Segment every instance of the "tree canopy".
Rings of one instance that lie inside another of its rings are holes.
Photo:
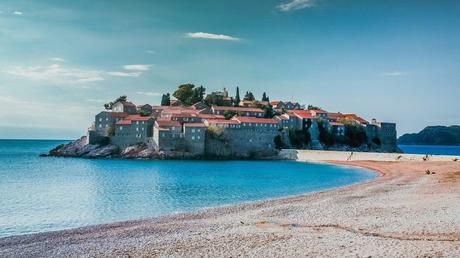
[[[114,104],[118,102],[126,102],[127,100],[127,96],[125,95],[123,95],[119,97],[113,101],[109,102],[104,104],[104,108],[107,110],[111,110]]]
[[[269,102],[269,98],[266,93],[267,92],[263,92],[262,101],[265,101]]]
[[[307,109],[310,110],[317,110],[322,109],[320,107],[312,105],[308,105]]]
[[[255,98],[252,92],[248,91],[247,91],[244,97],[244,100],[249,101],[254,101],[255,99]]]
[[[197,87],[196,88],[194,84],[187,83],[189,84],[184,84],[180,85],[178,89],[173,93],[173,96],[180,101],[185,105],[191,105],[201,101],[203,101],[206,89],[202,86]]]
[[[168,93],[164,94],[162,96],[161,102],[161,106],[170,106],[170,94]]]
[[[239,106],[240,100],[241,102],[239,88],[237,85],[236,91],[236,95],[234,101],[234,106]]]

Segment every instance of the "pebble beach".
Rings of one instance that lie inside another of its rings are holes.
[[[326,155],[321,161],[339,165],[358,166],[376,171],[380,176],[373,181],[321,192],[204,210],[196,212],[169,216],[146,220],[130,221],[61,231],[0,238],[0,257],[230,257],[456,257],[460,257],[460,161],[428,159],[398,157],[394,162],[384,155],[375,154],[371,160],[333,159]],[[299,161],[320,161],[316,154],[304,154],[296,156]]]

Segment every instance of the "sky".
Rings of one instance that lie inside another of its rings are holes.
[[[101,0],[43,0],[39,1],[1,0],[0,5],[0,100],[3,105],[0,111],[0,138],[53,139],[72,139],[83,135],[94,119],[94,115],[103,110],[103,104],[125,94],[136,104],[160,104],[161,93],[172,92],[182,83],[202,85],[210,92],[226,88],[234,95],[236,86],[243,92],[250,90],[259,98],[266,91],[271,100],[284,100],[316,105],[331,112],[356,113],[365,118],[397,123],[398,135],[409,132],[417,132],[429,125],[460,124],[460,1],[386,0],[237,0],[228,1],[208,0],[181,1]]]

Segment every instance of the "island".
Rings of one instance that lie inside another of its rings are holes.
[[[398,138],[398,144],[405,145],[460,145],[460,125],[453,125],[451,126],[428,126],[418,133],[405,134]]]
[[[42,156],[52,156],[98,158],[165,159],[265,159],[278,157],[279,149],[290,149],[336,150],[370,152],[399,152],[396,142],[396,123],[380,122],[373,118],[370,122],[353,113],[329,112],[312,104],[307,106],[291,101],[271,101],[265,92],[260,100],[256,100],[253,93],[248,90],[242,99],[237,86],[235,96],[230,96],[226,88],[207,94],[205,87],[192,84],[182,84],[172,95],[168,93],[162,95],[161,105],[142,104],[137,105],[128,100],[126,95],[104,105],[105,110],[95,115],[94,122],[87,130],[87,135],[75,141],[58,146]]]

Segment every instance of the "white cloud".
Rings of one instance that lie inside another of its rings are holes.
[[[140,95],[151,96],[162,96],[162,93],[154,92],[147,92],[137,91],[139,92],[135,92]]]
[[[206,39],[219,40],[238,41],[241,39],[234,37],[226,35],[220,34],[216,34],[201,32],[190,32],[186,34],[187,37],[192,38]]]
[[[49,60],[57,62],[65,62],[65,59],[57,57],[52,57],[54,58],[50,58]]]
[[[18,66],[7,70],[1,71],[8,74],[25,78],[32,80],[41,81],[47,81],[55,83],[83,83],[101,81],[105,79],[102,76],[104,72],[97,70],[92,70],[76,68],[69,68],[63,67],[58,64],[54,64],[47,66],[32,66],[28,67]]]
[[[277,9],[283,12],[287,12],[291,11],[298,10],[306,8],[310,8],[315,6],[314,1],[315,0],[293,0],[287,3],[281,4],[277,6]]]
[[[141,72],[122,72],[115,71],[111,72],[107,72],[108,75],[118,77],[137,77],[141,75]]]
[[[125,65],[124,64],[123,69],[130,71],[147,71],[149,70],[151,65],[141,64],[132,64],[130,65]]]
[[[23,12],[18,11],[14,11],[13,14],[21,16],[22,14],[23,16]]]
[[[407,75],[407,72],[395,71],[391,71],[393,72],[384,72],[383,75],[386,76],[402,76]]]
[[[151,54],[155,54],[155,51],[153,50],[146,50],[146,53]]]

